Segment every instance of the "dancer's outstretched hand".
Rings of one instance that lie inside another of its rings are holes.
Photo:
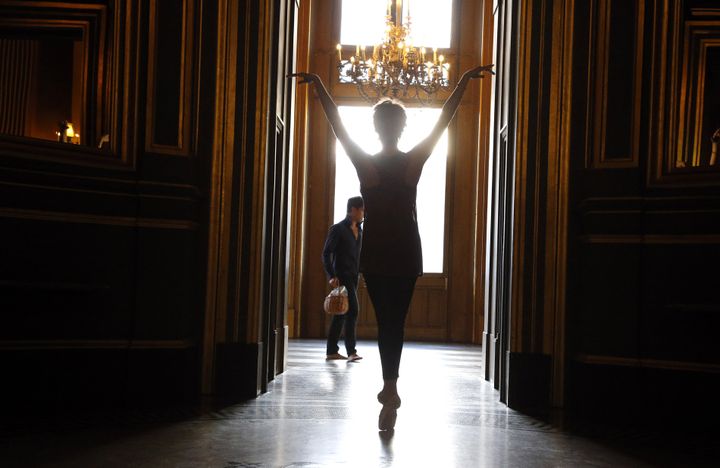
[[[316,74],[301,72],[292,73],[286,76],[291,77],[301,78],[298,82],[300,84],[319,82],[321,78]]]
[[[494,75],[495,73],[493,70],[494,64],[485,65],[476,67],[467,71],[463,74],[463,78],[470,79],[483,78],[483,73],[488,72]]]

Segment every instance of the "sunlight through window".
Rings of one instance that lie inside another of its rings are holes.
[[[365,45],[369,46],[380,42],[383,36],[385,29],[385,22],[387,7],[387,0],[342,0],[341,27],[341,33],[340,40],[341,44],[350,45]]]
[[[417,205],[419,229],[422,242],[424,272],[429,273],[443,273],[446,163],[448,147],[447,131],[445,131],[425,166],[418,187]],[[382,148],[373,127],[371,107],[340,106],[339,111],[352,139],[359,143],[363,149],[371,154],[376,153]],[[340,144],[336,141],[336,168],[334,214],[334,223],[345,217],[347,199],[360,194],[359,182],[355,170]],[[407,151],[429,134],[440,113],[440,109],[426,108],[407,108],[408,124],[399,144],[400,150]]]
[[[407,23],[408,9],[410,14],[411,23],[412,43],[416,46],[420,46],[442,48],[450,48],[451,43],[452,9],[452,0],[414,0],[410,1],[406,0],[403,4],[403,23]]]

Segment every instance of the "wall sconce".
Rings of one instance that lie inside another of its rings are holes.
[[[709,163],[711,166],[716,164],[717,160],[718,146],[720,143],[720,128],[718,128],[711,137],[712,145],[710,161]]]
[[[71,122],[65,120],[58,123],[58,131],[55,133],[58,137],[58,142],[65,143],[76,144],[80,144],[80,134],[74,132],[73,126]]]

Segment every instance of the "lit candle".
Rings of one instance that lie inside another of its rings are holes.
[[[421,50],[421,61],[424,62],[425,62],[425,55],[426,51],[425,47],[422,47]]]
[[[437,63],[437,48],[433,48],[433,63]]]
[[[437,58],[439,59],[439,63],[442,64],[444,61],[444,57],[442,54]]]
[[[336,47],[338,55],[338,59],[341,63],[342,59],[342,48],[341,44],[338,43]]]

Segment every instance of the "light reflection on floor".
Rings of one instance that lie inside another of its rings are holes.
[[[155,467],[454,467],[655,466],[660,459],[673,465],[684,456],[668,457],[651,441],[645,449],[625,444],[622,450],[605,441],[563,431],[547,423],[509,409],[498,401],[498,396],[492,385],[482,380],[481,355],[478,347],[444,345],[408,344],[403,355],[399,391],[403,402],[394,434],[379,433],[377,429],[377,418],[380,406],[375,399],[381,385],[379,358],[374,342],[360,342],[357,351],[366,358],[356,363],[324,360],[324,342],[317,340],[291,341],[287,371],[270,384],[268,393],[248,402],[212,411],[189,412],[185,418],[163,419],[162,412],[141,414],[141,422],[107,421],[63,431],[45,431],[17,436],[0,441],[0,466]]]

